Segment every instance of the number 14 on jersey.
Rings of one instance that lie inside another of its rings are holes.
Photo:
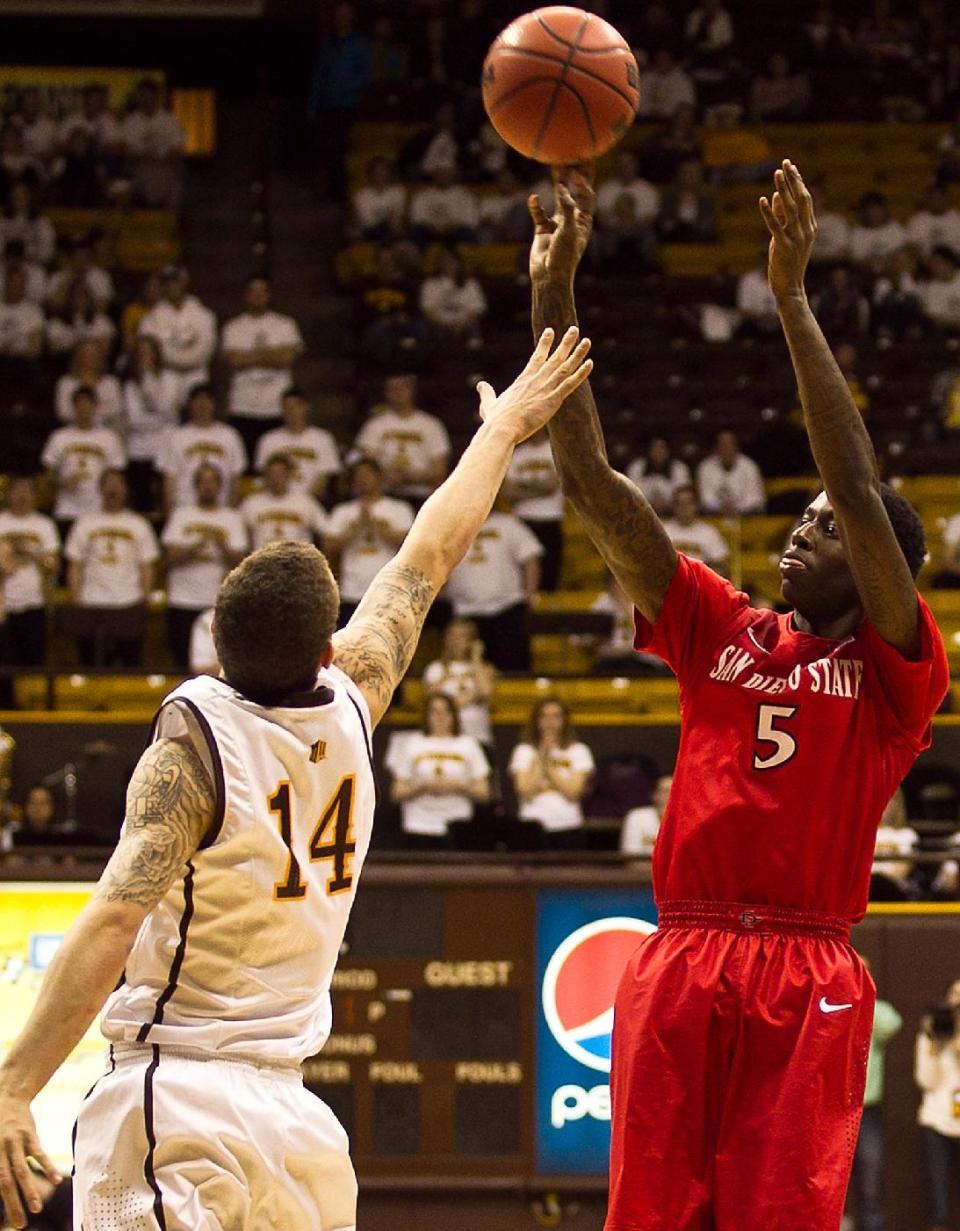
[[[354,774],[343,777],[337,789],[324,809],[312,835],[307,849],[311,862],[329,859],[333,864],[333,870],[326,884],[327,893],[333,895],[349,890],[352,886],[351,861],[356,848],[353,829]],[[291,789],[289,781],[282,781],[267,801],[269,810],[277,816],[281,837],[289,853],[286,878],[274,885],[274,899],[282,901],[296,901],[305,899],[309,886],[301,879],[301,867],[293,848]]]

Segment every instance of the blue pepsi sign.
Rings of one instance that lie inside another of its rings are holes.
[[[656,910],[650,890],[612,891],[549,890],[538,894],[537,927],[538,1007],[536,1077],[536,1167],[541,1174],[605,1174],[608,1163],[610,1106],[609,1083],[614,998],[624,967],[643,936],[655,930]]]

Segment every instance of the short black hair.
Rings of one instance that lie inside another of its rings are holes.
[[[305,391],[300,386],[292,385],[286,388],[282,394],[282,400],[289,398],[293,398],[308,402],[309,398]]]
[[[98,398],[97,392],[94,387],[88,384],[79,384],[73,391],[71,395],[71,403],[76,404],[81,398],[86,398],[97,404]]]
[[[215,606],[213,625],[214,644],[227,682],[248,699],[263,705],[279,705],[292,695],[313,689],[321,658],[332,637],[339,612],[339,590],[324,554],[311,545],[299,542],[273,542],[247,556],[221,583]]]
[[[880,488],[882,501],[901,549],[913,577],[917,577],[927,557],[927,549],[925,529],[920,515],[911,503],[891,486],[883,482]]]

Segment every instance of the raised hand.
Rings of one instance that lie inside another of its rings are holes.
[[[776,188],[771,201],[765,196],[760,198],[759,205],[761,214],[771,236],[768,261],[768,279],[772,292],[778,300],[803,294],[804,276],[817,233],[817,225],[811,197],[796,166],[789,160],[783,160],[782,169],[777,170],[774,176]]]
[[[571,281],[588,243],[592,229],[595,198],[592,182],[592,168],[588,166],[581,170],[554,169],[555,213],[551,219],[544,210],[536,193],[530,196],[528,206],[534,226],[534,237],[530,251],[529,270],[532,281],[558,280]],[[569,189],[564,179],[567,174],[570,180]]]
[[[496,418],[511,426],[517,445],[525,440],[546,424],[563,403],[588,377],[593,367],[592,360],[587,358],[591,343],[588,339],[579,340],[579,330],[574,326],[567,330],[554,351],[550,353],[554,338],[554,329],[545,328],[527,365],[513,383],[498,396],[488,382],[480,382],[477,387],[480,398],[480,416],[485,422]]]

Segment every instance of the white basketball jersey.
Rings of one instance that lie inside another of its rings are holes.
[[[157,739],[188,711],[207,743],[217,791],[217,814],[210,832],[185,867],[183,876],[144,920],[125,968],[124,980],[108,1000],[100,1024],[110,1042],[164,1044],[296,1064],[321,1049],[331,1028],[330,985],[371,834],[376,795],[370,753],[370,717],[363,695],[344,673],[333,667],[320,672],[316,691],[295,706],[268,708],[249,701],[220,679],[200,677],[187,681],[166,698],[153,729]]]

